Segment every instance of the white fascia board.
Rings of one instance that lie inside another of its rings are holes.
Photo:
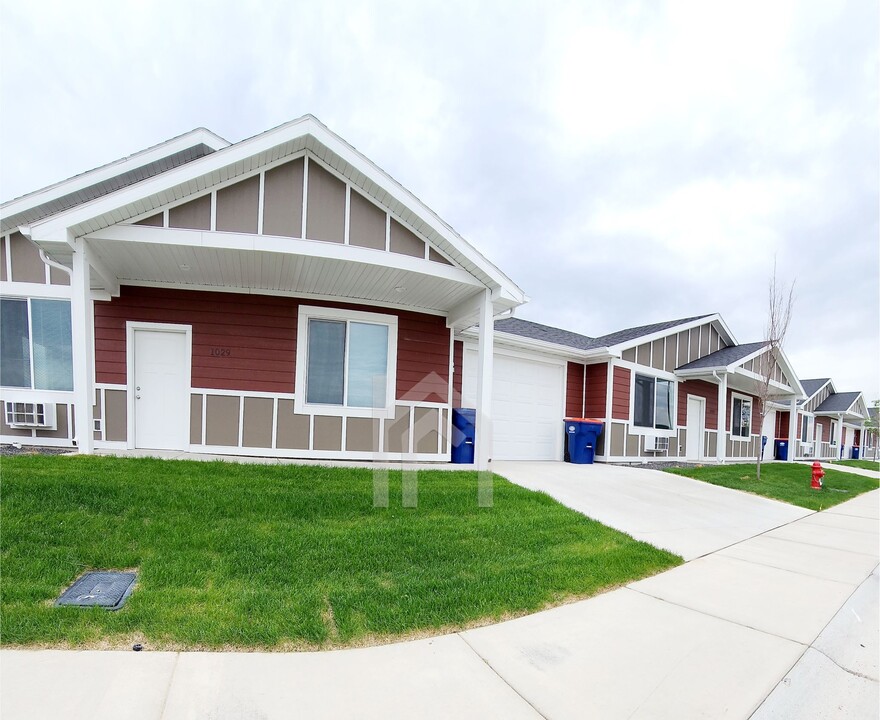
[[[64,196],[187,149],[199,144],[204,144],[216,151],[228,147],[230,143],[204,128],[198,128],[185,134],[138,152],[134,154],[6,202],[0,205],[0,214],[10,216]]]
[[[717,322],[723,331],[720,336],[730,345],[738,345],[736,341],[728,327],[719,314],[715,313],[692,321],[687,322],[630,340],[625,341],[609,347],[614,353],[619,354],[628,349],[676,334],[683,331],[709,323]]]
[[[124,189],[50,217],[33,225],[31,229],[35,241],[71,227],[146,197],[165,191],[190,180],[232,165],[291,140],[308,135],[381,187],[391,197],[427,219],[436,230],[478,270],[512,298],[512,303],[521,304],[526,300],[525,293],[431,210],[389,175],[311,115],[307,115],[300,118]]]
[[[100,241],[112,241],[160,245],[274,253],[322,258],[402,270],[447,280],[479,288],[484,287],[475,277],[460,268],[409,256],[342,244],[299,239],[295,238],[210,231],[173,229],[132,225],[115,225],[85,236],[100,252]]]
[[[814,398],[821,391],[830,384],[832,384],[831,392],[834,393],[834,390],[832,381],[829,377],[823,385],[822,385],[811,395],[805,398],[805,402],[807,402]]]

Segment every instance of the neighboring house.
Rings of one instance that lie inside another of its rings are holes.
[[[491,326],[492,319],[527,301],[523,291],[413,195],[310,115],[233,145],[202,129],[2,205],[1,287],[2,297],[2,441],[93,448],[139,448],[304,458],[445,460],[449,458],[454,333],[462,328]],[[477,464],[487,467],[491,437],[489,419],[493,333],[481,333],[479,368]]]
[[[861,392],[837,392],[831,378],[802,380],[806,396],[798,405],[794,435],[788,434],[790,412],[777,409],[779,420],[777,437],[785,439],[793,438],[794,455],[798,459],[827,459],[850,458],[853,453],[853,447],[860,447],[865,423],[868,417],[868,409]]]
[[[868,410],[871,425],[866,425],[863,435],[861,449],[861,457],[865,458],[878,459],[878,427],[878,414],[880,411],[875,403]]]
[[[764,342],[739,345],[719,314],[711,314],[638,327],[594,338],[514,318],[495,322],[494,458],[549,461],[563,457],[563,416],[599,418],[606,425],[597,445],[597,459],[614,462],[640,462],[652,460],[719,461],[756,458],[761,446],[760,418],[757,400],[760,364],[768,351]],[[774,400],[794,408],[797,399],[803,397],[803,389],[783,352],[773,359],[770,387]],[[462,356],[463,373],[453,381],[461,389],[463,405],[474,401],[476,389],[477,347],[474,333],[465,333],[462,345],[456,344],[456,354]]]

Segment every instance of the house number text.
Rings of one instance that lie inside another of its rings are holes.
[[[225,348],[215,347],[211,349],[210,354],[214,357],[227,357],[231,355],[231,351],[230,348]]]

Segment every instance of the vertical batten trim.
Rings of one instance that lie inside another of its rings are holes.
[[[391,219],[391,214],[386,212],[386,217],[385,240],[385,251],[388,252],[390,251],[390,241]]]
[[[168,228],[170,227],[169,222],[170,224],[169,215],[169,209],[167,208],[162,211],[163,219],[163,226],[164,228]]]
[[[203,390],[201,393],[202,403],[202,413],[200,433],[203,446],[207,444],[206,441],[207,412],[207,391]],[[191,394],[193,389],[191,388]]]
[[[243,447],[244,412],[245,400],[245,395],[241,394],[239,397],[239,413],[238,436],[238,446],[239,448]]]
[[[308,204],[308,188],[309,166],[309,155],[304,155],[303,176],[303,188],[302,207],[301,230],[301,239],[306,239]]]
[[[210,227],[210,231],[216,231],[217,203],[217,191],[212,191],[210,195],[211,199]]]
[[[5,260],[7,275],[7,280],[11,282],[13,281],[12,274],[11,249],[11,234],[7,234],[3,239],[5,247]]]
[[[343,241],[345,245],[350,245],[350,212],[351,190],[351,186],[346,183],[345,206],[344,231],[344,237]]]
[[[272,435],[271,446],[272,450],[277,449],[277,432],[278,410],[280,399],[274,396],[273,401]]]
[[[258,236],[263,234],[264,208],[264,196],[265,176],[265,172],[260,172],[259,177],[258,213],[257,232]]]

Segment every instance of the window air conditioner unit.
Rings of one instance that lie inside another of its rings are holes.
[[[661,436],[645,436],[645,452],[661,452],[668,451],[669,445],[669,437]]]
[[[5,421],[8,426],[16,428],[25,428],[56,429],[56,420],[55,403],[5,401]]]
[[[802,442],[800,448],[801,446],[801,454],[805,456],[811,456],[813,453],[813,447],[812,443],[806,443]]]

